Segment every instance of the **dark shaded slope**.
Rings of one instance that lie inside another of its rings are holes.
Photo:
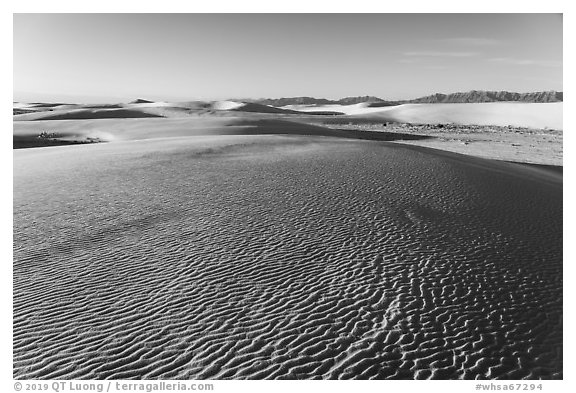
[[[163,117],[163,116],[145,112],[140,110],[126,109],[113,109],[107,110],[78,110],[55,114],[48,114],[39,118],[33,119],[34,120],[64,120],[87,119],[110,119],[133,118],[146,118]]]

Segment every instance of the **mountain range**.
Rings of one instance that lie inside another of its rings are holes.
[[[371,106],[389,106],[410,103],[475,103],[498,102],[525,102],[540,103],[563,102],[563,92],[551,91],[522,93],[503,91],[495,91],[473,90],[472,91],[447,94],[438,93],[410,100],[401,100],[391,101],[373,96],[367,96],[347,97],[336,100],[332,100],[323,98],[305,97],[293,97],[272,99],[268,98],[253,100],[243,100],[254,103],[279,107],[290,105],[349,105],[361,103],[371,103]]]

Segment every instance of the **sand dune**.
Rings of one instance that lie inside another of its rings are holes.
[[[42,131],[57,134],[57,138],[67,142],[95,140],[110,142],[197,136],[224,135],[257,135],[268,134],[277,135],[316,136],[387,141],[403,139],[408,140],[415,140],[427,138],[422,136],[398,133],[377,132],[335,129],[314,125],[276,119],[249,119],[242,117],[195,117],[193,118],[107,119],[94,119],[69,121],[55,120],[22,121],[14,123],[14,145],[24,142],[26,148],[30,140],[36,138]]]
[[[88,138],[99,138],[107,142],[127,140],[140,140],[158,138],[168,138],[188,136],[217,134],[221,130],[231,127],[234,122],[239,120],[233,118],[196,118],[192,119],[186,118],[106,119],[93,119],[64,121],[60,120],[46,120],[14,122],[14,138],[27,138],[36,136],[43,131],[60,134],[66,137],[81,140]]]
[[[213,109],[218,110],[232,110],[240,108],[244,106],[245,104],[241,102],[229,101],[218,101],[213,103]]]
[[[368,103],[358,103],[360,104],[346,105],[341,105],[337,104],[331,105],[288,105],[281,107],[283,109],[292,110],[300,112],[324,112],[341,113],[347,115],[363,114],[382,111],[381,107],[371,108]]]
[[[316,135],[358,139],[409,141],[413,144],[494,159],[543,164],[562,165],[562,130],[526,130],[507,127],[511,124],[537,128],[552,124],[562,128],[562,104],[533,104],[511,103],[481,104],[420,104],[385,107],[369,104],[360,104],[344,106],[314,106],[300,107],[301,112],[256,104],[234,101],[146,102],[124,104],[65,104],[38,109],[29,104],[14,103],[14,127],[13,148],[24,148],[124,140],[211,135],[248,135],[263,134]],[[442,127],[438,124],[455,123],[492,124],[486,128],[467,133],[452,126]],[[435,130],[423,129],[416,131],[407,123],[432,124]],[[349,115],[332,116],[338,108]],[[497,129],[496,123],[506,126]],[[46,134],[57,137],[42,138]],[[406,132],[402,131],[407,127],[411,129]]]
[[[258,104],[254,103],[244,103],[243,105],[237,108],[231,109],[235,111],[252,112],[260,113],[277,114],[297,114],[320,115],[341,115],[344,113],[332,111],[326,110],[317,110],[301,111],[293,110],[285,108],[279,108],[271,106]]]
[[[400,122],[423,123],[449,123],[464,124],[512,126],[535,128],[542,128],[563,129],[562,118],[563,103],[483,103],[481,104],[413,104],[387,108],[381,112],[370,113],[374,116],[378,116]]]
[[[58,103],[43,103],[38,102],[40,103],[32,103],[28,104],[29,106],[39,108],[53,108],[63,106],[67,106],[72,105],[74,104]]]
[[[130,102],[129,104],[153,104],[156,102],[148,100],[139,98],[135,100]]]
[[[16,379],[130,379],[137,378],[194,379],[335,378],[341,379],[562,378],[562,181],[530,168],[380,142],[315,137],[238,135],[148,140],[14,151],[14,219],[13,374]],[[173,121],[177,119],[132,119],[125,124]],[[113,123],[118,120],[92,120],[84,124]],[[124,136],[137,131],[125,128]]]
[[[235,101],[198,101],[178,103],[145,101],[136,103],[104,105],[42,104],[30,104],[14,103],[15,114],[13,121],[123,118],[170,117],[176,118],[203,115],[215,115],[219,113],[250,113],[288,115],[346,115],[356,119],[377,118],[386,121],[426,124],[449,123],[472,125],[489,125],[537,128],[563,129],[562,119],[563,103],[500,103],[460,104],[408,104],[384,107],[363,103],[352,105],[291,105],[279,108],[265,105]]]
[[[270,106],[251,103],[244,103],[240,106],[232,109],[230,109],[235,111],[250,112],[262,113],[285,114],[298,114],[302,112],[288,110],[277,108]]]
[[[46,111],[14,116],[15,121],[60,120],[100,119],[114,119],[137,118],[160,117],[161,116],[141,110],[118,108],[79,109],[66,109],[60,110]]]
[[[142,100],[137,100],[130,103],[108,104],[67,104],[39,107],[29,104],[15,104],[14,108],[27,114],[20,114],[13,117],[14,121],[63,120],[92,119],[110,119],[162,117],[186,117],[192,114],[198,114],[210,107],[210,103],[204,102],[173,103],[167,102],[154,102]],[[23,111],[30,112],[32,109],[35,113],[27,113]]]
[[[223,101],[212,102],[212,107],[214,110],[225,111],[252,112],[266,114],[284,114],[289,115],[293,114],[324,115],[341,115],[344,113],[320,109],[303,111],[293,110],[286,107],[279,108],[272,106],[246,102]]]
[[[246,113],[288,115],[306,114],[325,115],[342,114],[337,112],[319,110],[302,112],[253,103],[230,101],[196,101],[175,103],[169,102],[154,102],[142,100],[138,100],[127,104],[30,104],[14,103],[14,121],[51,120],[93,119],[124,118],[170,117],[175,118],[203,115],[213,115],[217,116],[221,113]]]
[[[408,123],[432,124],[445,123],[506,126],[510,125],[521,127],[563,129],[562,119],[563,103],[491,103],[469,104],[408,104],[386,107],[372,107],[367,104],[363,103],[354,105],[342,106],[338,105],[322,106],[288,106],[283,108],[305,112],[315,110],[336,111],[357,117],[380,118],[385,121],[394,121]]]

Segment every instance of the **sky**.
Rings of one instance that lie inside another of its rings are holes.
[[[142,98],[156,100],[216,100],[220,99],[307,96],[335,99],[348,96],[371,95],[386,99],[409,99],[431,94],[476,90],[505,90],[519,92],[562,90],[562,14],[13,14],[13,84],[15,101],[119,102]]]

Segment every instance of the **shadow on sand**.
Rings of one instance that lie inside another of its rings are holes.
[[[378,131],[370,131],[328,128],[320,126],[281,120],[263,119],[261,120],[254,120],[238,122],[234,125],[246,126],[241,132],[233,131],[234,134],[259,135],[273,134],[274,135],[299,135],[322,136],[355,139],[385,141],[408,140],[420,140],[431,139],[434,137],[423,135],[418,135],[402,133]]]

